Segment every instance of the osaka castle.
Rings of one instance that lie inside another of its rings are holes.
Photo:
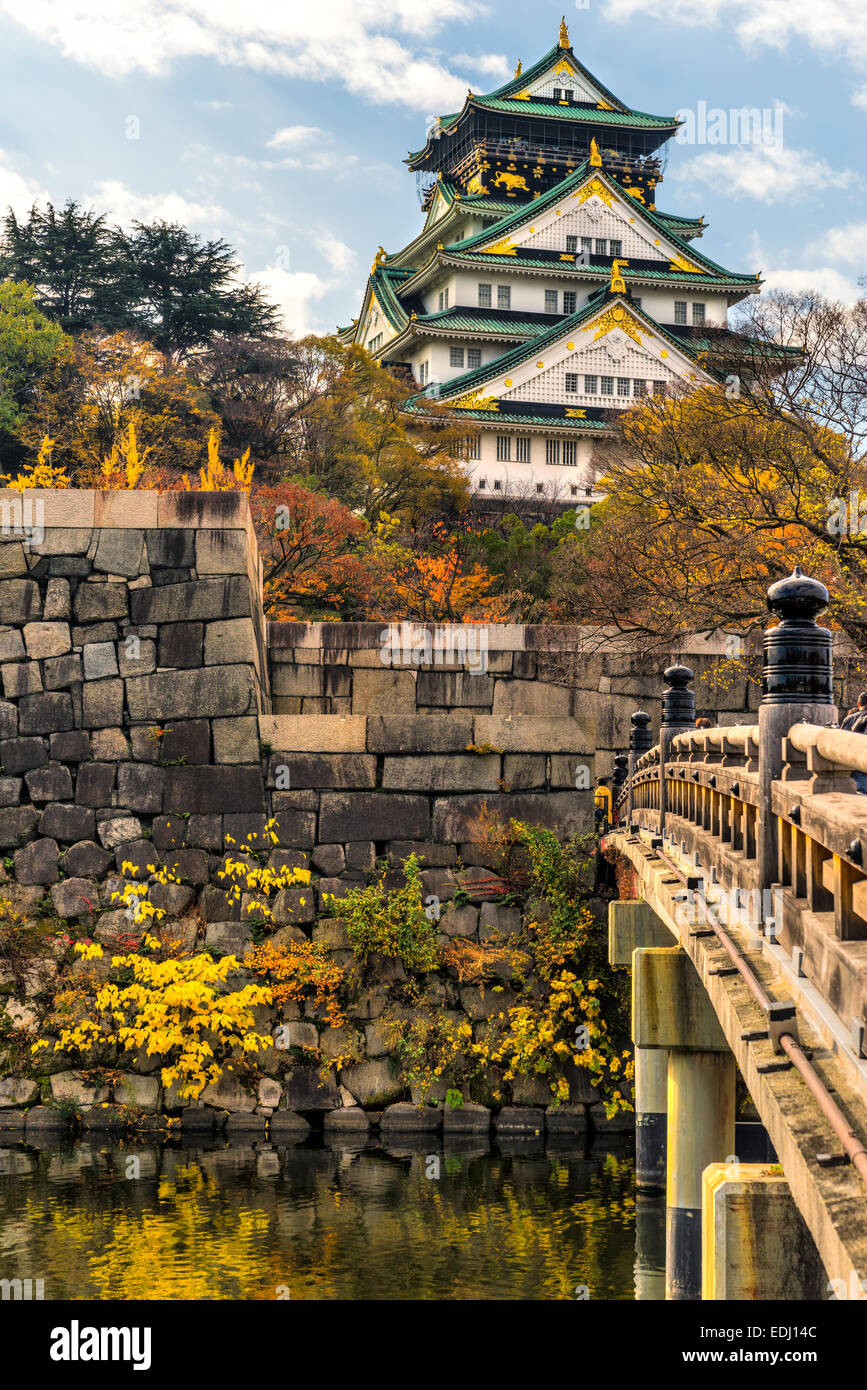
[[[612,431],[612,413],[650,392],[720,381],[737,370],[748,341],[727,330],[727,310],[760,288],[760,276],[729,271],[696,249],[705,221],[661,210],[657,205],[667,142],[677,133],[678,119],[634,110],[606,87],[575,57],[564,21],[557,46],[489,95],[468,92],[460,111],[437,118],[422,148],[405,161],[420,183],[425,220],[419,235],[400,251],[379,250],[372,266],[359,318],[339,335],[345,343],[360,343],[394,371],[410,374],[419,387],[407,409],[423,413],[433,398],[467,428],[466,466],[479,499],[538,493],[567,502],[594,495],[593,446]]]

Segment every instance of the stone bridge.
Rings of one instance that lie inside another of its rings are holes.
[[[606,841],[630,868],[636,899],[611,904],[609,959],[632,968],[639,1184],[666,1188],[666,1298],[677,1299],[863,1298],[867,1289],[867,870],[867,800],[857,792],[851,773],[867,770],[867,738],[835,728],[830,633],[815,622],[829,598],[823,586],[797,572],[769,590],[769,606],[779,621],[765,633],[763,683],[757,723],[696,729],[690,670],[679,664],[667,669],[659,739],[653,746],[648,714],[633,715],[630,751],[615,758],[616,824]],[[741,1075],[780,1164],[741,1163],[735,1140],[736,1070]]]

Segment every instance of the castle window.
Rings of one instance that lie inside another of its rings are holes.
[[[511,455],[511,436],[497,436],[496,456],[498,461],[510,461]]]
[[[699,326],[705,323],[705,303],[692,303],[692,321],[694,326]]]
[[[591,237],[587,236],[581,236],[580,240],[581,242],[581,249],[587,251],[588,253],[592,253],[593,245],[593,241]]]
[[[607,395],[614,395],[614,379],[612,376],[602,375],[600,378],[600,394]]]
[[[449,289],[444,290],[439,292],[438,303],[439,311],[447,310],[449,306]]]
[[[553,92],[553,96],[555,101],[560,101],[563,97],[563,90],[558,87],[554,87]]]
[[[458,367],[463,368],[464,364],[464,349],[461,347],[450,347],[449,352],[449,361],[450,367]]]
[[[555,314],[558,312],[558,292],[555,290],[545,290],[544,295],[545,312]]]
[[[492,285],[488,283],[478,283],[478,307],[492,307]]]
[[[687,321],[687,305],[686,301],[674,301],[674,321],[676,325],[686,325]]]
[[[530,437],[518,437],[516,440],[516,459],[518,462],[531,463],[531,441]]]
[[[379,350],[382,345],[383,339],[383,333],[380,333],[370,340],[368,344],[368,350],[373,353]]]
[[[574,466],[576,462],[577,445],[576,441],[563,441],[563,464],[569,466]]]
[[[564,314],[571,314],[576,312],[577,304],[577,296],[576,292],[570,291],[565,291],[563,297],[563,310]]]
[[[585,375],[584,380],[584,394],[593,395],[597,394],[597,375]]]
[[[577,485],[570,485],[570,495],[574,497],[578,495],[578,489]]]
[[[477,460],[481,458],[481,435],[467,436],[466,445],[466,458],[472,460]]]
[[[497,285],[497,307],[501,310],[509,310],[511,307],[511,288],[507,285]]]
[[[633,379],[633,395],[636,397],[643,397],[646,393],[646,382],[642,379]]]
[[[566,253],[577,253],[579,246],[579,236],[567,235],[566,240]]]
[[[578,392],[579,388],[579,378],[577,373],[571,373],[567,372],[565,375],[565,389],[567,393]]]
[[[596,239],[595,244],[595,254],[598,255],[605,256],[606,254],[607,243],[606,239]]]
[[[471,369],[480,367],[482,358],[481,349],[477,348],[467,348],[467,367]]]
[[[536,483],[536,490],[537,494],[541,494],[543,491],[543,483]]]
[[[653,385],[653,395],[661,395],[665,393],[666,384],[664,380],[654,380]]]
[[[557,465],[560,461],[560,441],[557,439],[548,439],[546,442],[546,464]]]
[[[486,480],[481,478],[478,482],[478,490],[484,490],[486,486]]]
[[[620,396],[630,396],[630,378],[617,378],[617,394]]]
[[[501,490],[501,480],[495,480],[493,484],[494,490]]]
[[[633,295],[632,301],[636,308],[641,308],[642,304],[641,297],[635,296]]]
[[[418,380],[420,385],[423,386],[427,385],[429,378],[429,362],[425,361],[419,365],[418,374]]]
[[[609,241],[609,254],[614,258],[622,257],[622,240],[614,239]]]

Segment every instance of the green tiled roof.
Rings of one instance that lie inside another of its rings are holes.
[[[677,129],[678,123],[676,116],[666,117],[635,111],[611,111],[597,108],[554,103],[548,101],[520,100],[479,97],[469,99],[469,104],[487,110],[535,116],[543,116],[555,119],[597,125],[622,126],[647,129]]]
[[[505,313],[485,315],[476,313],[472,310],[457,307],[447,310],[418,316],[417,324],[451,331],[471,331],[501,335],[505,337],[534,336],[549,327],[556,318],[552,315],[530,315],[523,317],[516,311],[511,317]]]
[[[562,59],[564,52],[568,52],[579,73],[602,94],[603,98],[622,110],[628,109],[592,73],[577,60],[571,47],[566,51],[557,44],[538,60],[518,76],[512,78],[496,90],[488,94],[488,98],[505,98],[523,90],[551,67]]]
[[[493,361],[473,370],[465,372],[448,383],[447,392],[449,397],[463,395],[510,368],[523,362],[529,354],[543,351],[546,346],[580,327],[584,321],[598,313],[610,299],[600,294],[574,314],[560,320],[549,329],[534,337],[531,343],[524,343],[502,354]],[[632,304],[631,308],[634,314],[662,337],[694,361],[697,354],[695,348],[684,340],[677,339],[648,314]],[[703,369],[710,375],[716,375],[714,369],[709,366]],[[619,297],[615,296],[609,301],[614,304]]]
[[[588,159],[562,180],[532,202],[513,209],[507,217],[472,237],[454,245],[462,247],[462,252],[492,240],[501,241],[513,227],[518,226],[530,216],[538,216],[539,210],[555,204],[567,193],[577,189],[590,177],[597,176],[630,205],[653,226],[664,232],[668,239],[687,256],[728,280],[751,280],[751,276],[730,272],[681,240],[671,226],[667,225],[659,213],[648,208],[625,189],[618,180],[606,174],[604,169],[592,166]],[[695,279],[687,271],[686,278]]]
[[[717,274],[701,274],[664,268],[657,270],[643,269],[622,265],[621,272],[625,280],[639,283],[645,281],[658,281],[686,283],[705,288],[739,287],[756,284],[755,277],[748,274],[722,272]],[[551,271],[565,268],[565,264],[548,259],[472,252],[464,253],[460,248],[460,242],[442,252],[451,261],[461,261],[472,267],[481,266],[544,269]],[[579,270],[582,278],[593,277],[602,282],[610,282],[611,270],[607,267],[581,265]]]
[[[505,410],[500,406],[497,411],[481,411],[461,409],[460,419],[498,425],[503,424],[537,426],[553,429],[569,428],[580,431],[589,429],[602,430],[611,427],[608,421],[598,419],[522,414]],[[408,411],[419,414],[423,413],[427,399],[422,393],[408,401],[403,408]]]

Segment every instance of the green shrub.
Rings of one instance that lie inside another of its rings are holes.
[[[373,954],[399,958],[408,969],[425,971],[434,968],[437,962],[436,941],[436,924],[427,916],[423,903],[423,887],[419,862],[413,853],[403,865],[404,885],[394,889],[385,889],[384,882],[387,866],[382,866],[368,885],[350,889],[345,898],[332,905],[343,921],[355,954],[363,964]]]

